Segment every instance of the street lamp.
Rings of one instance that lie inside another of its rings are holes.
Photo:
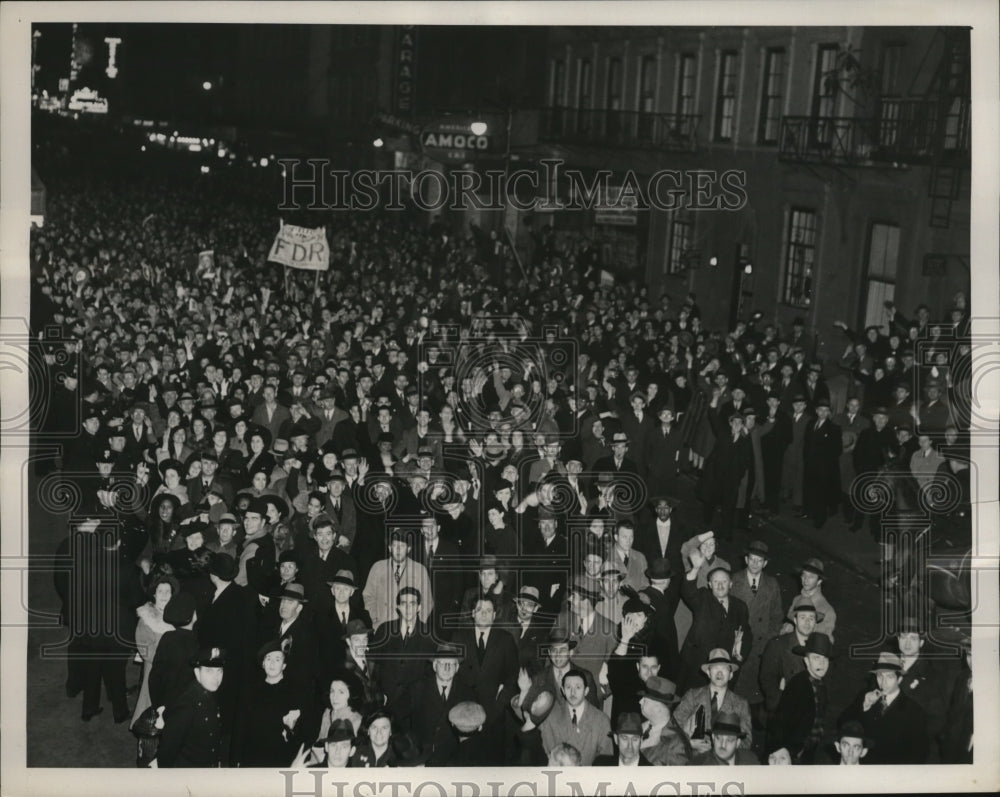
[[[211,83],[211,81],[207,81],[207,80],[203,82],[202,86],[203,90],[208,91],[212,90],[213,84]]]
[[[382,138],[376,138],[373,142],[373,146],[376,148],[381,148],[384,146],[384,142]]]

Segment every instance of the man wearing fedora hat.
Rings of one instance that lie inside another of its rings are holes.
[[[690,740],[678,724],[673,710],[679,701],[674,683],[668,679],[656,676],[649,676],[639,694],[641,714],[646,720],[641,748],[651,764],[663,766],[684,766],[690,762],[692,755]]]
[[[814,606],[817,613],[817,624],[815,630],[826,634],[834,642],[837,613],[823,594],[822,585],[825,578],[825,565],[819,558],[811,557],[797,568],[800,576],[801,592],[793,598],[785,623],[782,627],[781,633],[787,633],[791,631],[792,617],[797,606],[801,604],[808,604]]]
[[[593,470],[599,473],[603,472],[613,474],[632,474],[639,476],[639,469],[637,463],[626,455],[629,449],[630,443],[628,435],[623,431],[618,431],[613,434],[611,441],[611,454],[598,459],[594,462]]]
[[[523,668],[537,665],[539,658],[539,646],[543,641],[551,626],[551,620],[539,616],[538,611],[541,605],[539,592],[537,587],[525,584],[519,591],[514,601],[517,613],[515,621],[509,625],[507,629],[513,637],[518,649],[519,666]]]
[[[742,731],[741,746],[749,748],[752,730],[752,725],[748,702],[729,687],[739,667],[727,650],[718,648],[711,651],[701,667],[702,672],[708,677],[708,685],[690,689],[684,693],[675,713],[678,723],[692,741],[696,751],[700,752],[709,749],[702,736],[699,740],[699,732],[711,727],[714,720],[722,712],[728,712],[738,717]]]
[[[288,655],[287,677],[307,689],[312,689],[321,669],[319,641],[313,623],[311,614],[304,614],[305,607],[308,602],[305,589],[300,583],[287,584],[278,597],[280,621],[278,627],[264,630],[265,638],[278,638]]]
[[[900,690],[902,679],[902,662],[897,654],[882,652],[872,670],[877,683],[876,688],[863,690],[841,714],[839,720],[841,724],[851,720],[860,722],[871,742],[869,754],[866,759],[867,764],[925,764],[929,755],[927,716],[918,703]]]
[[[348,623],[352,620],[361,620],[367,627],[371,628],[371,619],[358,593],[354,573],[347,568],[336,572],[327,584],[332,600],[329,604],[325,613],[317,613],[316,619],[323,662],[342,662],[346,651],[344,635]]]
[[[678,630],[675,617],[681,600],[680,592],[681,579],[670,560],[663,558],[653,559],[645,573],[650,585],[639,592],[640,599],[648,602],[653,615],[649,618],[650,638],[649,642],[658,652],[664,675],[674,680],[678,677],[681,665]]]
[[[593,762],[595,766],[651,766],[652,764],[642,752],[640,746],[643,736],[643,724],[640,715],[631,711],[619,715],[614,725],[614,731],[612,735],[617,752],[610,755],[598,755]]]
[[[820,399],[815,403],[816,420],[806,428],[803,451],[803,513],[809,516],[817,529],[823,527],[829,514],[835,512],[840,500],[840,478],[839,461],[842,451],[842,430],[830,419],[831,411],[829,399]]]
[[[747,733],[742,726],[742,718],[735,714],[721,711],[711,726],[711,748],[695,756],[691,764],[697,766],[736,766],[759,765],[759,761],[746,743]]]
[[[414,686],[412,696],[412,710],[405,725],[423,741],[430,754],[427,762],[429,766],[441,766],[447,763],[458,741],[448,717],[450,710],[460,703],[475,700],[475,693],[472,687],[463,680],[456,678],[462,658],[462,650],[452,643],[438,643],[430,657],[430,671],[425,671],[420,681]]]
[[[777,709],[768,718],[768,748],[775,750],[784,747],[789,751],[793,764],[810,764],[814,762],[826,730],[828,700],[825,679],[832,656],[832,644],[825,634],[812,632],[807,639],[805,645],[797,645],[792,649],[795,654],[803,657],[806,668],[789,679],[782,693]]]
[[[796,608],[792,616],[792,632],[780,634],[768,641],[762,656],[758,680],[764,697],[764,711],[768,714],[776,711],[784,689],[792,677],[805,669],[804,659],[793,652],[795,647],[804,645],[811,634],[816,630],[818,622],[823,617],[811,604],[801,603]]]
[[[844,722],[839,728],[833,746],[839,758],[838,765],[859,765],[866,756],[871,742],[868,738],[861,723],[855,720]]]
[[[765,572],[769,557],[769,548],[765,542],[757,540],[746,546],[744,558],[747,567],[734,574],[730,593],[743,601],[748,606],[750,627],[753,633],[753,644],[743,664],[742,672],[736,688],[749,702],[752,710],[762,707],[763,698],[758,681],[760,661],[768,641],[779,633],[782,623],[783,613],[780,589],[777,579]]]

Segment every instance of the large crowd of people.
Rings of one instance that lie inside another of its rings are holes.
[[[76,487],[80,498],[59,551],[75,564],[56,581],[71,638],[66,694],[83,694],[82,721],[100,714],[102,682],[116,722],[128,722],[136,737],[138,766],[201,767],[899,763],[972,761],[971,676],[967,640],[959,657],[929,656],[927,606],[908,605],[906,620],[872,665],[871,683],[839,717],[830,717],[824,679],[839,650],[838,613],[825,596],[822,552],[800,563],[801,591],[787,604],[767,567],[771,551],[751,530],[776,515],[797,516],[832,536],[868,533],[881,543],[883,513],[860,483],[890,485],[892,504],[903,512],[944,500],[936,483],[956,484],[968,501],[967,411],[968,306],[962,294],[939,322],[921,305],[911,319],[889,304],[882,323],[857,332],[840,323],[827,340],[845,354],[822,363],[802,318],[785,330],[755,314],[728,331],[706,329],[697,297],[652,297],[639,284],[604,284],[592,242],[540,232],[528,262],[496,270],[475,238],[404,213],[330,213],[331,269],[318,276],[265,263],[277,216],[259,172],[237,168],[206,176],[162,164],[138,173],[131,158],[97,159],[45,147],[36,154],[49,190],[46,226],[31,233],[32,319],[51,376],[41,430],[63,442],[53,476]],[[141,686],[131,705],[125,676],[132,657],[142,665]],[[210,269],[195,268],[204,250],[215,252]],[[887,564],[900,553],[883,543]]]

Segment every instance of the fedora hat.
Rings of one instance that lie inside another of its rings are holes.
[[[618,716],[615,725],[614,734],[621,735],[625,734],[641,736],[643,733],[643,725],[641,717],[636,712],[624,712]]]
[[[729,712],[720,712],[717,716],[712,726],[711,731],[713,735],[734,735],[742,739],[745,734],[742,729],[739,716],[737,714]]]
[[[550,690],[545,689],[538,692],[530,704],[525,710],[529,715],[534,725],[537,727],[541,725],[551,712],[555,705],[555,696]]]
[[[819,632],[811,632],[804,645],[797,645],[792,648],[792,652],[799,656],[803,656],[813,653],[822,655],[828,658],[833,658],[833,645],[830,639],[826,634]]]
[[[799,612],[811,612],[815,614],[817,623],[822,622],[825,616],[825,614],[817,610],[813,604],[809,603],[802,603],[792,607],[791,613],[793,615]]]
[[[395,733],[390,737],[390,744],[394,765],[406,767],[423,765],[430,758],[433,753],[431,746],[424,746],[411,732]]]
[[[769,558],[769,548],[763,541],[755,540],[746,547],[745,552],[748,555],[757,555],[765,558]]]
[[[649,698],[668,705],[673,705],[679,702],[680,700],[676,693],[676,687],[673,681],[660,676],[652,676],[645,681],[644,688],[639,691],[638,696]]]
[[[454,644],[446,642],[442,642],[437,645],[431,659],[457,659],[461,660],[463,657],[463,652],[462,648]]]
[[[675,575],[669,560],[665,558],[657,558],[652,561],[646,570],[644,575],[651,580],[657,580],[670,579]]]
[[[370,630],[366,623],[362,620],[358,619],[353,619],[348,621],[344,631],[343,638],[347,639],[354,635],[369,634]]]
[[[888,652],[880,653],[875,665],[869,672],[874,673],[880,671],[890,671],[898,673],[902,673],[902,661],[898,655]]]
[[[239,571],[239,568],[234,558],[230,555],[226,553],[215,553],[212,557],[209,566],[209,574],[215,576],[223,581],[232,582],[236,577]]]
[[[350,570],[342,569],[337,571],[335,575],[326,583],[331,587],[338,584],[344,585],[352,587],[356,587],[356,585],[353,574]]]
[[[734,673],[741,666],[732,660],[729,652],[721,648],[711,650],[707,662],[701,665],[701,670],[708,676],[710,666],[717,664],[725,664],[729,666]]]
[[[279,598],[286,598],[295,600],[301,603],[307,603],[308,601],[305,595],[305,590],[302,584],[291,582],[284,587],[279,596]]]
[[[537,604],[540,604],[540,595],[537,587],[526,585],[520,588],[517,597],[518,600],[530,600]]]
[[[354,728],[350,720],[346,719],[335,719],[331,724],[327,735],[323,741],[323,745],[346,741],[354,742],[355,738]]]
[[[835,740],[839,741],[845,737],[858,738],[862,740],[862,746],[869,749],[872,745],[872,739],[867,735],[861,722],[854,720],[849,720],[838,727]]]
[[[624,432],[615,432],[612,437],[611,444],[622,443],[629,444],[628,435]]]
[[[585,586],[580,582],[576,582],[570,586],[569,593],[576,593],[588,599],[595,605],[601,600],[602,596],[597,592]]]
[[[808,558],[798,567],[796,572],[811,572],[816,574],[825,579],[824,563],[817,558]]]
[[[194,597],[188,592],[175,592],[163,610],[163,620],[176,628],[184,626],[191,622],[196,610],[196,603]]]
[[[571,651],[576,648],[578,644],[576,640],[571,639],[569,635],[564,631],[557,628],[551,631],[544,645],[541,646],[543,654],[547,654],[549,648],[559,645],[566,644]]]

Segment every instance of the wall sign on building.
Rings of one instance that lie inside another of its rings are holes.
[[[397,34],[395,64],[394,101],[394,109],[397,114],[411,116],[414,111],[415,67],[416,63],[416,33],[415,26],[410,25],[398,27]]]

